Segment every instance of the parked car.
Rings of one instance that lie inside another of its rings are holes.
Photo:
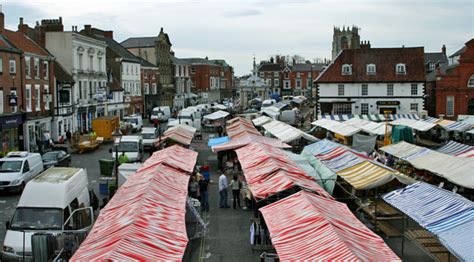
[[[43,154],[42,158],[44,167],[46,169],[54,166],[55,167],[69,167],[71,163],[71,155],[61,150],[57,150],[55,151],[51,151],[44,154]]]
[[[44,169],[42,159],[40,153],[18,152],[9,152],[5,158],[0,159],[0,189],[16,189],[21,192],[25,186],[27,182],[39,175]]]

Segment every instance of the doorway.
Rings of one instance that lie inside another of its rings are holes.
[[[474,115],[474,97],[472,100],[471,98],[468,102],[468,115]]]

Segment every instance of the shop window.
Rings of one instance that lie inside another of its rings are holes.
[[[351,104],[347,104],[349,103],[345,104],[333,104],[333,114],[352,114],[352,108]]]

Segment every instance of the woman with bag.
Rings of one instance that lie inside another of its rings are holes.
[[[232,180],[231,181],[229,186],[231,187],[233,196],[233,208],[236,209],[236,203],[240,209],[240,190],[242,186],[242,185],[237,175],[234,175]]]

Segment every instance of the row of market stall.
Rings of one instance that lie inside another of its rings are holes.
[[[70,261],[159,261],[182,260],[188,241],[185,218],[189,176],[194,169],[197,158],[197,152],[175,145],[154,153],[135,174],[131,175],[119,189],[101,212],[90,233]]]

